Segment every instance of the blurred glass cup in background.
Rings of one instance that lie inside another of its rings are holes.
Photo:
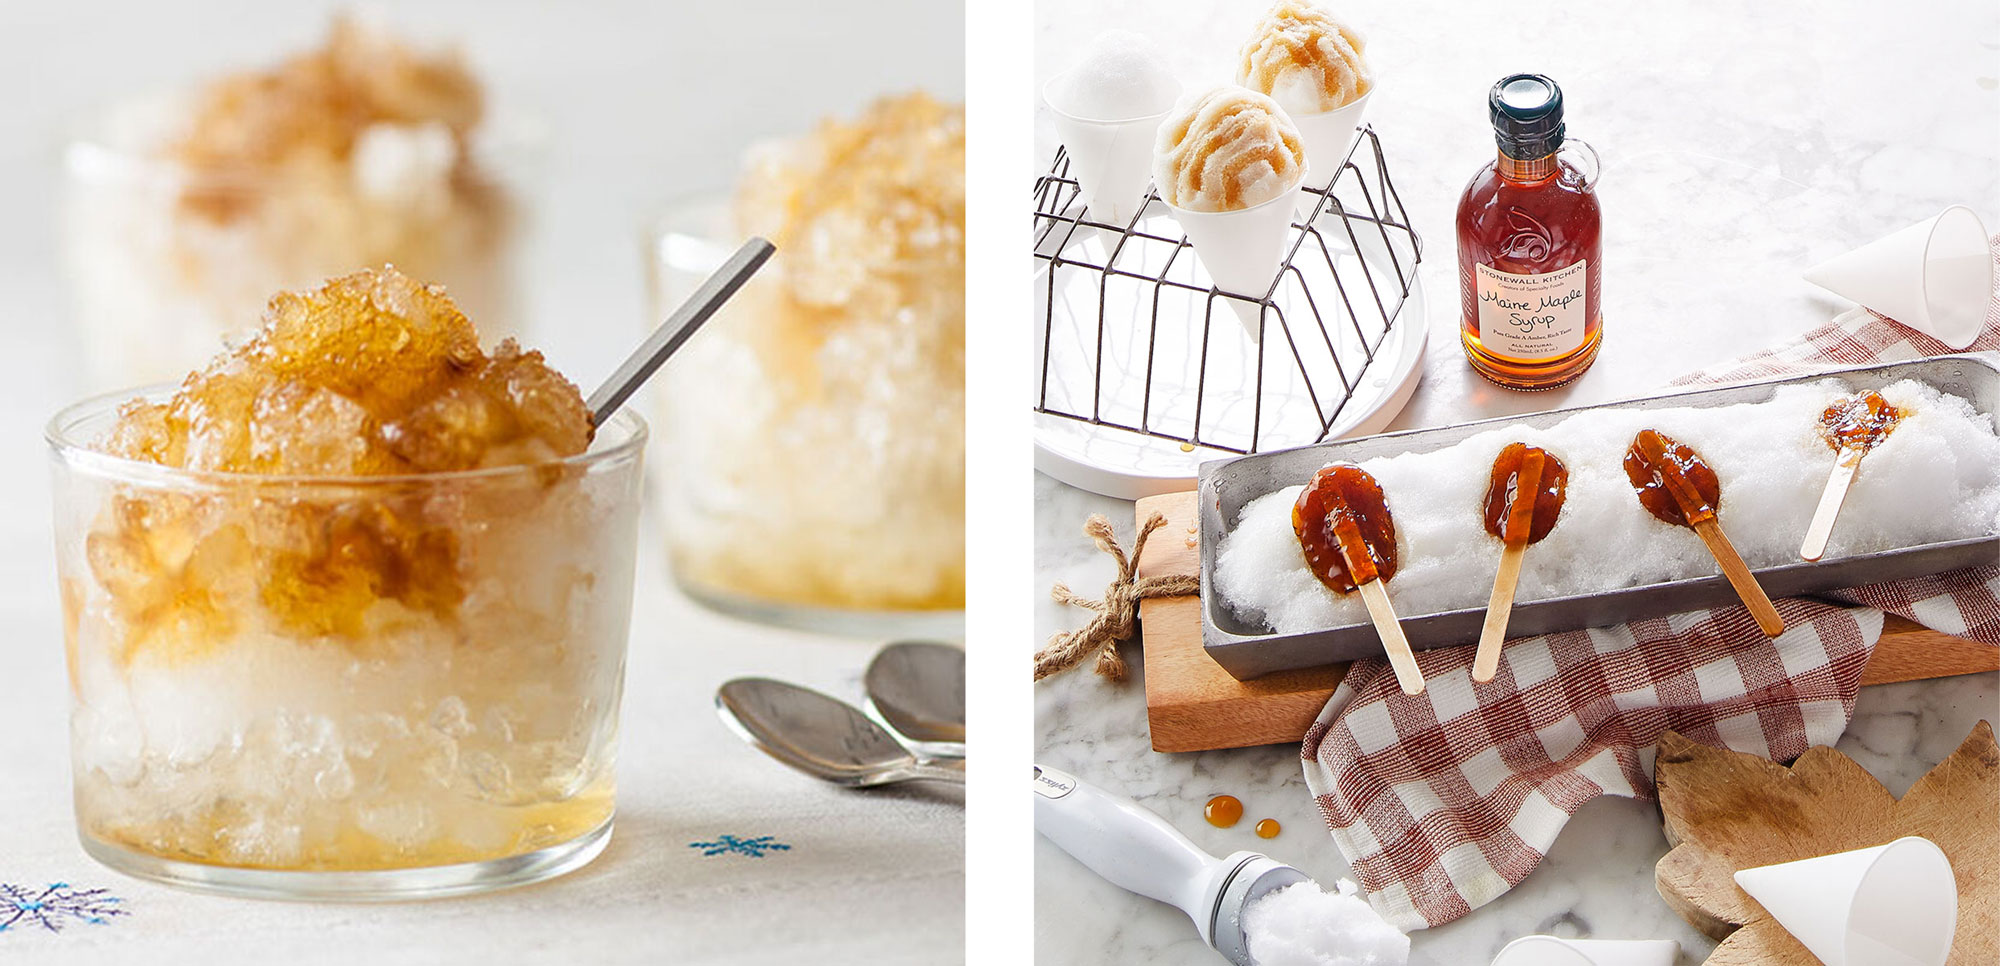
[[[90,391],[176,379],[213,357],[227,337],[256,329],[271,293],[314,288],[330,277],[389,263],[415,277],[442,283],[491,339],[520,334],[514,253],[522,228],[526,182],[537,174],[547,139],[526,120],[487,117],[479,84],[455,56],[414,51],[377,27],[337,20],[327,44],[270,68],[223,76],[191,91],[134,98],[107,112],[63,151],[59,228],[63,266]]]
[[[823,318],[786,302],[782,281],[787,255],[783,244],[771,265],[671,361],[654,386],[656,432],[655,483],[673,574],[682,590],[710,606],[759,621],[839,634],[961,638],[965,597],[963,363],[963,316],[941,321],[911,307],[872,319]],[[653,318],[663,318],[742,241],[728,196],[716,193],[675,203],[656,224],[648,247]]]
[[[807,134],[752,145],[733,195],[685,200],[660,220],[647,247],[655,319],[663,315],[748,234],[766,236],[778,247],[774,258],[656,380],[660,432],[656,475],[672,569],[681,587],[699,600],[738,614],[819,631],[874,636],[962,637],[965,594],[965,459],[964,108],[917,91],[880,97],[853,118],[826,118]]]

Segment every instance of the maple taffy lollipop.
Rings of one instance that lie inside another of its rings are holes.
[[[1526,547],[1541,540],[1554,528],[1565,498],[1568,475],[1567,468],[1557,457],[1540,448],[1517,442],[1507,445],[1494,460],[1484,506],[1485,530],[1503,542],[1503,549],[1471,673],[1474,681],[1487,682],[1494,677]]]
[[[1716,473],[1689,447],[1652,429],[1640,430],[1629,447],[1623,465],[1642,505],[1661,521],[1692,528],[1699,535],[1762,630],[1768,637],[1776,637],[1785,629],[1783,621],[1723,531],[1719,522],[1720,487]]]
[[[1326,586],[1340,595],[1359,591],[1404,693],[1414,695],[1423,692],[1424,682],[1385,590],[1397,567],[1395,527],[1381,486],[1370,474],[1353,463],[1337,463],[1320,469],[1301,493],[1293,509],[1293,525],[1310,571]]]
[[[1876,392],[1870,390],[1838,400],[1823,411],[1820,421],[1820,434],[1836,452],[1836,460],[1799,552],[1802,559],[1815,562],[1823,556],[1833,526],[1863,456],[1894,430],[1905,414]]]

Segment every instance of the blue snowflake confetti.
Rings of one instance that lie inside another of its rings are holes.
[[[774,841],[774,836],[761,836],[753,838],[742,838],[732,835],[722,835],[715,841],[687,843],[689,847],[702,850],[703,856],[715,856],[727,854],[739,854],[754,858],[761,858],[771,851],[789,851],[792,846]]]
[[[122,899],[108,894],[106,889],[75,890],[67,883],[53,883],[38,892],[31,888],[0,882],[0,932],[39,925],[49,932],[60,932],[64,924],[78,921],[98,925],[108,924],[109,918],[128,914],[120,906]]]

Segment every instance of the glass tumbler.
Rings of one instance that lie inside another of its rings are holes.
[[[527,118],[484,130],[460,153],[420,129],[394,135],[409,144],[357,153],[347,164],[197,169],[155,150],[132,147],[123,131],[146,126],[123,115],[150,116],[161,108],[143,98],[113,113],[89,136],[71,140],[63,155],[58,225],[62,266],[90,389],[100,390],[176,379],[214,357],[226,338],[256,329],[272,293],[313,288],[328,278],[387,263],[415,277],[442,283],[489,340],[522,335],[514,262],[546,151],[540,128]]]
[[[963,335],[956,318],[948,327],[908,306],[889,318],[827,320],[787,304],[778,285],[786,253],[782,250],[666,367],[653,387],[658,453],[654,480],[674,579],[687,594],[713,607],[754,620],[838,634],[956,638],[963,636],[965,567]],[[745,239],[735,227],[727,197],[719,194],[682,200],[657,221],[647,243],[653,318],[664,318]]]
[[[283,898],[386,899],[467,893],[549,878],[588,863],[608,842],[613,814],[615,740],[630,613],[646,424],[628,411],[612,417],[587,452],[554,463],[391,477],[283,477],[188,471],[114,457],[94,448],[115,422],[124,393],[90,399],[62,411],[50,423],[56,556],[72,696],[71,735],[75,814],[84,850],[118,871],[209,891]]]

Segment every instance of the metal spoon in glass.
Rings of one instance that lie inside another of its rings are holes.
[[[753,237],[742,246],[685,301],[589,397],[586,404],[591,412],[593,425],[600,426],[675,352],[732,297],[775,252],[774,245],[760,237]]]
[[[965,652],[960,648],[935,642],[894,642],[877,652],[863,676],[868,710],[918,752],[939,757],[965,758]]]
[[[765,678],[743,678],[728,681],[717,691],[716,702],[720,717],[746,740],[784,764],[809,775],[849,787],[869,787],[915,780],[935,780],[964,784],[964,759],[937,759],[916,756],[857,707],[807,688]]]

